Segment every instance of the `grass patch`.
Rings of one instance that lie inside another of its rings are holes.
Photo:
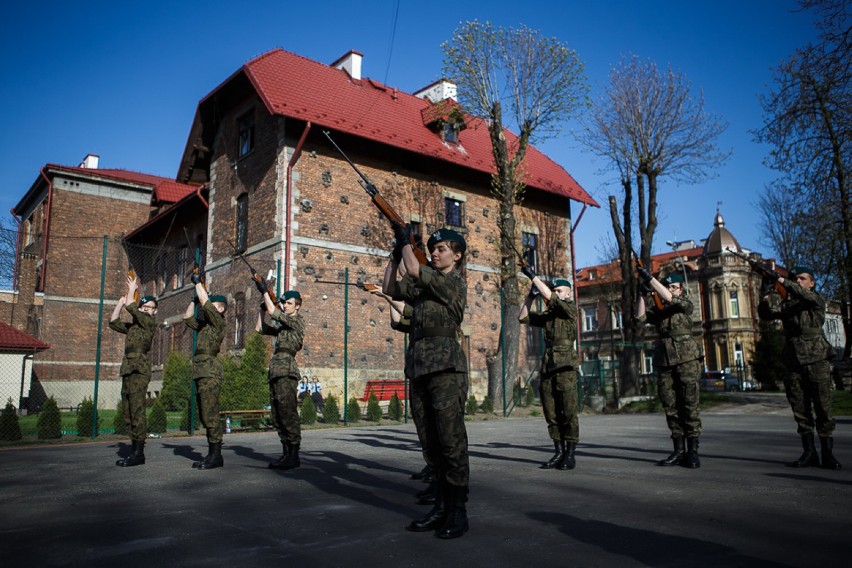
[[[114,409],[98,409],[99,433],[104,434],[109,434],[115,432],[112,427],[115,415],[117,411]],[[60,414],[61,422],[61,428],[63,435],[70,435],[74,436],[78,435],[77,424],[77,418],[78,414],[75,412],[63,412]],[[37,433],[37,426],[38,414],[31,414],[24,416],[20,416],[19,421],[21,432],[23,436],[35,436]],[[167,412],[167,430],[180,430],[181,412]],[[87,433],[84,437],[88,437]]]
[[[837,391],[833,391],[832,415],[840,415],[847,416],[852,415],[852,392],[846,391]]]

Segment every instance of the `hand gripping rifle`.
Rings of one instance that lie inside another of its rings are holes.
[[[783,299],[787,299],[787,290],[778,281],[781,275],[762,264],[750,258],[746,255],[733,250],[729,247],[725,247],[725,251],[732,253],[735,256],[744,260],[750,265],[751,269],[762,277],[773,282],[773,286],[776,291],[781,297]]]
[[[368,292],[376,290],[381,290],[381,287],[377,285],[364,283],[360,281],[352,282],[332,281],[315,278],[314,282],[317,283],[335,284],[337,285],[354,286],[358,288]]]
[[[275,292],[270,284],[260,276],[260,275],[251,265],[241,252],[240,253],[233,243],[229,240],[227,240],[228,244],[232,247],[237,256],[247,265],[250,270],[252,279],[256,282],[264,286],[270,298],[274,304],[278,302]]]
[[[128,264],[127,275],[131,280],[136,280],[136,273],[134,269],[130,260],[130,253],[126,239],[122,238],[122,244],[128,260]],[[138,287],[134,293],[134,301],[138,304],[140,297],[140,292]]]
[[[653,298],[655,305],[658,310],[662,310],[664,308],[664,304],[662,299],[656,291],[649,285],[651,297]],[[645,269],[644,264],[638,254],[636,254],[635,250],[630,250],[635,259],[636,265],[639,268]]]
[[[324,134],[341,155],[349,164],[361,178],[358,182],[371,198],[373,203],[391,224],[394,227],[405,227],[406,223],[403,218],[399,215],[383,197],[379,192],[377,187],[365,176],[334,141],[327,130]],[[421,265],[428,264],[428,259],[423,251],[418,247],[413,235],[410,235],[409,240],[416,258]]]
[[[194,267],[192,271],[192,274],[199,276],[200,282],[205,290],[207,290],[206,285],[206,280],[205,275],[201,272],[200,267],[195,255],[193,255],[194,263]],[[194,248],[192,244],[188,233],[186,227],[182,227],[188,244],[188,251],[192,251]]]

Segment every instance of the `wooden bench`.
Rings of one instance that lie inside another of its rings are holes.
[[[267,409],[259,410],[230,410],[220,411],[220,417],[221,421],[226,422],[227,418],[230,417],[230,430],[235,430],[268,428],[272,427],[270,420],[271,416],[271,410]]]
[[[375,394],[378,401],[390,401],[395,393],[400,400],[407,398],[406,389],[406,381],[403,379],[378,379],[376,380],[368,380],[365,387],[364,395],[360,400],[365,402],[369,400],[371,394]]]

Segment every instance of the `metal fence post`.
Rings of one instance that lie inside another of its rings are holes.
[[[105,289],[105,279],[108,243],[108,235],[103,235],[103,245],[102,264],[98,318],[96,355],[93,398],[93,416],[91,437],[96,438],[98,434],[98,394],[100,363],[101,359],[102,325]]]

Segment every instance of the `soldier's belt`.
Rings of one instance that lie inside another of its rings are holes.
[[[292,350],[288,349],[280,348],[273,353],[276,354],[283,353],[291,356],[295,356],[296,352]]]
[[[549,347],[567,346],[571,346],[573,345],[573,341],[569,340],[555,340],[557,341],[550,342],[546,342],[546,346]]]
[[[149,353],[146,351],[125,351],[124,355],[126,356],[135,355],[146,355]]]
[[[195,355],[203,355],[214,356],[218,355],[218,351],[215,352],[206,350],[198,349],[195,351]]]
[[[443,337],[456,338],[456,328],[436,327],[426,327],[424,328],[416,328],[411,333],[411,341],[414,342],[426,337]]]

